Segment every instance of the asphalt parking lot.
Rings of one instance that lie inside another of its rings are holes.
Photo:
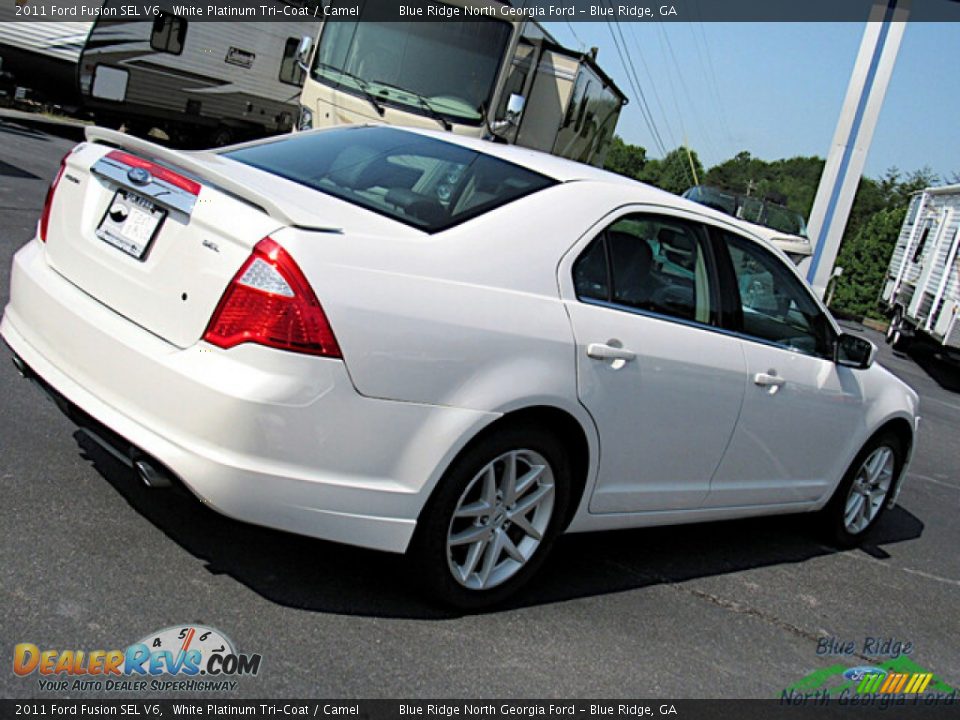
[[[264,656],[259,676],[243,679],[233,697],[446,697],[773,698],[814,670],[839,662],[852,666],[883,660],[861,652],[866,637],[911,644],[910,659],[955,687],[959,685],[960,529],[960,374],[923,348],[905,357],[881,345],[880,361],[921,393],[923,422],[913,465],[900,500],[864,549],[840,552],[824,544],[803,516],[563,537],[543,572],[513,604],[493,612],[469,616],[438,610],[417,595],[417,579],[402,559],[240,524],[215,514],[184,494],[142,488],[127,469],[84,438],[37,388],[17,375],[4,345],[0,358],[0,698],[43,697],[35,676],[20,679],[9,670],[14,644],[28,641],[44,648],[120,649],[157,629],[195,622],[221,629],[242,650]],[[11,256],[32,234],[49,180],[72,141],[8,120],[0,120],[0,302],[7,302]],[[827,637],[855,642],[856,654],[844,658],[817,656],[818,642]],[[878,343],[878,334],[859,329]]]

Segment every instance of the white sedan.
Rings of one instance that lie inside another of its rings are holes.
[[[308,132],[205,152],[178,152],[97,127],[65,158],[48,194],[36,236],[14,258],[10,296],[0,328],[22,373],[39,381],[75,419],[152,486],[181,482],[207,505],[233,518],[338,542],[414,555],[426,587],[447,602],[472,608],[499,601],[536,573],[557,534],[816,510],[837,544],[856,543],[894,501],[915,441],[918,395],[873,361],[874,346],[840,329],[782,254],[721,213],[612,174],[528,150],[423,131],[363,126]]]

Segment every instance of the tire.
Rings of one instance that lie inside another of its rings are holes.
[[[885,336],[886,342],[895,350],[903,352],[907,350],[910,346],[911,338],[905,330],[905,325],[903,317],[902,309],[898,307],[895,311],[892,319]]]
[[[893,345],[901,332],[902,314],[902,310],[897,306],[892,316],[888,327],[885,334],[885,342],[889,345]]]
[[[829,503],[820,513],[828,539],[842,548],[855,547],[867,536],[884,514],[888,500],[903,467],[904,451],[900,439],[892,433],[884,433],[871,439],[859,453],[842,479]]]
[[[477,610],[499,603],[523,586],[541,567],[566,517],[571,485],[569,457],[561,442],[551,434],[540,428],[509,427],[485,436],[459,456],[448,470],[421,516],[409,553],[426,590],[435,598],[462,609]],[[506,471],[510,464],[514,466],[519,487],[517,496],[510,498]]]

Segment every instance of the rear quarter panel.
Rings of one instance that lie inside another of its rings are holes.
[[[572,183],[547,189],[441,233],[391,236],[365,234],[362,228],[346,228],[343,236],[321,237],[290,229],[275,238],[292,250],[312,282],[340,344],[350,376],[359,393],[372,397],[499,412],[534,404],[551,404],[577,412],[574,340],[559,294],[556,275],[559,258],[593,223],[609,202],[588,183]]]

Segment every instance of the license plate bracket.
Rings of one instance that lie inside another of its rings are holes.
[[[97,236],[103,241],[140,261],[145,260],[149,250],[168,212],[150,200],[124,188],[120,188],[115,193],[96,231]]]

